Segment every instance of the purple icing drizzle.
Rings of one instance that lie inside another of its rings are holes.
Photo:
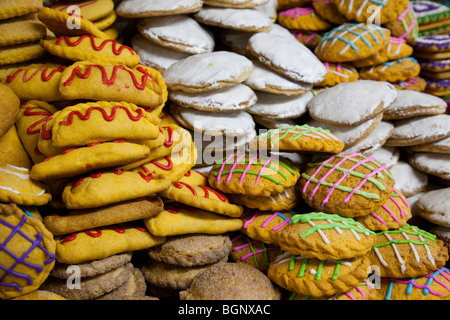
[[[431,47],[435,46],[440,50],[445,49],[449,49],[450,47],[450,35],[429,35],[425,36],[421,36],[417,38],[415,44],[414,42],[414,47],[419,48]]]
[[[13,270],[17,265],[22,264],[28,267],[35,269],[37,273],[43,272],[43,267],[40,265],[33,264],[25,260],[35,248],[41,249],[50,258],[43,262],[45,264],[49,264],[55,260],[55,256],[47,251],[41,244],[42,234],[38,233],[35,236],[36,239],[32,239],[20,230],[21,228],[27,220],[27,215],[23,214],[20,223],[15,226],[0,218],[0,223],[7,227],[11,228],[11,232],[4,242],[0,244],[0,250],[11,256],[16,261],[9,267],[0,264],[0,268],[4,270],[4,274],[0,277],[0,286],[11,287],[21,292],[22,288],[16,283],[7,283],[3,281],[9,274],[27,281],[28,285],[32,285],[32,280],[30,276],[26,274],[22,274]],[[9,241],[15,236],[19,236],[19,235],[30,242],[31,244],[27,251],[23,252],[20,258],[6,248]]]
[[[440,89],[442,88],[447,89],[450,85],[450,79],[446,79],[437,81],[429,80],[431,79],[426,79],[427,85],[428,86],[432,86],[438,88],[436,89]]]

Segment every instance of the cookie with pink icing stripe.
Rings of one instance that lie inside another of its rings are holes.
[[[278,23],[288,29],[298,29],[314,31],[322,31],[329,30],[331,27],[333,25],[326,20],[317,15],[315,9],[311,7],[296,7],[278,13]]]
[[[358,153],[351,154],[341,153],[329,158],[321,162],[313,163],[308,163],[307,167],[299,180],[300,188],[303,198],[307,204],[315,210],[334,214],[338,214],[345,217],[357,217],[369,214],[384,204],[392,194],[395,181],[394,180],[386,165],[380,163],[372,157],[366,157]]]
[[[417,16],[413,8],[413,4],[410,2],[403,12],[398,15],[396,19],[387,22],[383,25],[390,30],[393,36],[403,39],[409,44],[414,44],[419,34],[419,25],[418,21]]]

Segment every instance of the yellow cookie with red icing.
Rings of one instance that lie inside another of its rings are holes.
[[[77,146],[83,146],[90,143],[119,140],[139,140],[154,139],[159,136],[158,124],[159,120],[134,104],[124,102],[120,103],[116,102],[100,101],[96,102],[80,103],[73,106],[67,107],[53,114],[41,128],[38,143],[39,150],[47,156],[58,154],[66,148]]]
[[[79,61],[66,68],[61,77],[59,89],[63,98],[68,100],[83,99],[113,101],[125,101],[138,105],[155,108],[159,106],[162,107],[167,100],[167,88],[164,80],[159,72],[152,68],[140,65],[134,68],[130,68],[123,65],[117,64],[98,63],[87,61]]]
[[[48,102],[64,100],[59,90],[59,86],[62,73],[66,67],[62,65],[58,66],[47,66],[39,64],[33,64],[27,67],[20,68],[10,74],[6,77],[5,84],[12,89],[21,100],[21,101],[36,100],[48,101]]]
[[[40,41],[42,47],[46,49],[50,53],[56,56],[74,61],[81,61],[83,60],[96,61],[103,63],[121,64],[132,68],[138,65],[140,61],[140,58],[136,52],[130,47],[119,43],[115,40],[97,38],[91,35],[83,35],[73,37],[65,36],[61,36],[56,39],[46,39]]]
[[[278,12],[278,16],[277,20],[280,25],[288,29],[296,29],[314,31],[321,31],[328,30],[332,27],[331,23],[317,15],[315,9],[311,7],[296,7],[290,9]]]
[[[200,183],[198,183],[199,178],[197,177],[200,173],[191,170],[188,176],[185,175],[178,180],[173,182],[172,186],[158,194],[161,196],[190,206],[232,217],[240,217],[243,212],[243,208],[242,206],[231,203],[226,195],[216,190],[212,189],[207,181]]]

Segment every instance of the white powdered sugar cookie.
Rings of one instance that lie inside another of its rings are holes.
[[[352,126],[360,124],[369,119],[382,112],[394,102],[397,96],[397,89],[391,84],[386,82],[367,80],[360,80],[353,82],[344,82],[323,91],[318,94],[308,103],[309,113],[313,119],[338,126]]]
[[[237,85],[222,88],[211,91],[199,93],[191,93],[180,91],[169,91],[169,99],[179,106],[184,107],[192,108],[205,111],[226,112],[244,110],[254,105],[257,101],[257,97],[254,91],[244,84],[235,84]]]
[[[179,61],[171,65],[163,74],[166,84],[169,90],[181,90],[187,92],[204,92],[218,89],[227,86],[231,86],[244,81],[253,72],[253,63],[247,58],[234,52],[222,51],[213,51],[215,52],[194,55]]]
[[[383,116],[382,112],[374,117],[358,125],[352,126],[336,126],[312,119],[308,121],[308,125],[315,127],[320,127],[328,130],[338,137],[344,144],[345,148],[349,148],[353,146],[365,138],[374,131],[381,121]]]
[[[251,134],[255,128],[255,124],[250,114],[245,111],[225,112],[227,113],[219,112],[221,113],[196,110],[196,109],[180,107],[174,104],[170,104],[170,112],[172,116],[184,126],[189,129],[209,135],[220,135],[245,136]]]
[[[179,14],[184,14],[196,12],[202,8],[203,4],[203,0],[163,0],[165,1],[157,0],[122,0],[117,7],[116,10],[117,15],[130,18],[140,18],[161,16]]]
[[[131,42],[132,46],[140,58],[140,63],[158,70],[162,72],[169,67],[174,63],[190,56],[190,54],[169,49],[159,45],[145,38],[138,33],[133,36]]]
[[[226,29],[230,29],[251,32],[258,32],[267,31],[272,27],[273,23],[270,18],[263,13],[253,8],[247,9],[223,8],[210,7],[204,6],[202,9],[193,15],[194,19],[201,23],[212,26],[220,27]]]
[[[194,54],[213,52],[215,44],[214,38],[211,32],[207,30],[191,17],[186,15],[172,15],[170,16],[156,17],[140,19],[137,25],[138,31],[146,38],[162,46],[178,51]]]
[[[389,168],[398,163],[400,156],[400,152],[398,148],[394,147],[389,147],[383,146],[377,150],[373,153],[371,157],[375,158],[379,162],[384,164]]]
[[[445,180],[450,180],[450,154],[442,154],[434,153],[422,152],[411,155],[408,160],[410,164],[419,170],[425,173],[433,175]]]
[[[265,5],[270,1],[268,0],[204,0],[204,5],[219,7],[238,8],[253,8],[259,6]]]
[[[448,137],[434,142],[432,142],[418,145],[414,146],[408,148],[408,150],[415,152],[432,152],[439,153],[450,154],[450,137]]]
[[[433,95],[418,91],[405,89],[407,90],[399,90],[397,94],[397,98],[395,102],[388,107],[384,112],[383,119],[387,120],[402,119],[425,115],[435,115],[445,113],[447,106],[446,102],[443,99]]]
[[[230,134],[224,135],[210,135],[195,131],[191,131],[192,136],[196,147],[198,151],[202,151],[202,155],[199,155],[198,159],[198,163],[207,164],[212,164],[216,161],[220,161],[227,156],[223,154],[223,151],[230,151],[235,152],[239,150],[240,151],[244,152],[248,143],[257,136],[256,130],[253,130],[246,135],[240,136],[235,136]],[[221,155],[217,153],[222,152]]]
[[[298,95],[290,96],[261,92],[257,92],[256,94],[258,98],[256,104],[247,110],[250,113],[270,118],[281,119],[290,119],[297,118],[307,113],[307,103],[312,99],[313,95],[309,90],[308,92]]]
[[[385,121],[381,121],[374,131],[365,138],[350,148],[342,150],[343,152],[351,154],[359,152],[360,153],[367,157],[371,156],[374,152],[381,148],[392,133],[394,129],[394,125],[392,123]]]
[[[282,127],[291,126],[295,126],[296,124],[295,120],[289,119],[276,119],[260,116],[261,115],[252,114],[252,116],[255,122],[268,129],[277,129]]]
[[[273,70],[294,81],[310,83],[317,83],[322,81],[327,72],[324,65],[308,48],[294,38],[290,38],[277,34],[273,34],[265,32],[255,33],[249,40],[247,48],[258,60]]]
[[[421,217],[435,224],[446,227],[450,227],[450,188],[443,188],[441,189],[433,190],[424,193],[418,200],[415,205],[417,212]]]
[[[420,171],[413,167],[407,162],[400,160],[396,164],[392,166],[389,170],[393,176],[395,181],[395,188],[401,192],[407,197],[412,196],[420,192],[425,191],[428,184],[428,175]]]
[[[257,60],[253,60],[254,69],[252,73],[243,83],[253,89],[258,91],[271,93],[275,94],[290,95],[296,95],[304,93],[311,90],[313,87],[313,85],[309,83],[294,82],[284,77],[280,74],[274,71],[263,64]]]
[[[394,131],[389,139],[387,140],[386,145],[391,146],[412,146],[440,140],[450,136],[450,115],[444,114],[428,116],[423,116],[402,120],[396,121]]]

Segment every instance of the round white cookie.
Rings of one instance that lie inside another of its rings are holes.
[[[222,135],[243,136],[251,134],[255,129],[255,124],[250,114],[245,111],[225,112],[227,113],[219,112],[202,111],[190,108],[186,108],[180,107],[174,104],[170,104],[170,113],[180,124],[189,129],[209,135]]]
[[[349,148],[353,146],[365,138],[374,131],[381,121],[383,116],[382,112],[374,117],[358,125],[352,126],[336,126],[312,119],[308,121],[308,125],[315,127],[321,127],[328,130],[338,137],[344,144],[345,148]]]
[[[419,198],[415,205],[418,214],[423,218],[435,224],[446,227],[450,227],[450,188],[443,188],[426,192]]]
[[[181,52],[166,48],[155,43],[145,38],[140,34],[136,33],[131,40],[131,44],[133,48],[140,57],[140,63],[158,70],[162,72],[174,63],[188,57],[192,54]]]
[[[387,140],[386,145],[391,146],[412,146],[437,141],[450,136],[450,115],[446,114],[438,114],[440,115],[426,116],[422,116],[396,121],[394,131],[389,139]]]
[[[307,103],[312,99],[313,95],[309,90],[308,92],[298,95],[288,96],[262,92],[257,92],[256,94],[258,98],[257,102],[247,110],[249,113],[258,115],[269,118],[282,119],[290,119],[297,118],[307,113]]]
[[[173,50],[193,54],[213,52],[215,44],[214,38],[211,32],[207,30],[191,17],[186,15],[172,15],[168,16],[147,18],[140,19],[137,25],[137,28],[141,35],[157,44]]]
[[[426,115],[435,115],[445,113],[447,106],[446,102],[442,98],[423,92],[412,90],[398,90],[396,101],[387,108],[384,112],[383,119],[390,120],[402,119]]]
[[[397,163],[398,163],[400,156],[400,152],[398,148],[394,147],[389,147],[383,146],[376,151],[370,156],[378,160],[378,162],[385,164],[388,168],[390,168]]]
[[[180,91],[169,91],[169,99],[179,106],[184,107],[192,108],[205,111],[225,112],[245,110],[254,105],[257,101],[257,97],[254,91],[244,84],[237,84],[232,86],[226,87],[211,91],[198,93],[191,93]]]
[[[198,22],[208,25],[228,29],[238,30],[250,32],[260,32],[269,30],[273,24],[272,20],[266,15],[264,13],[252,8],[248,9],[224,8],[208,7],[204,6],[201,10],[192,15]]]
[[[394,129],[394,125],[392,123],[385,121],[381,121],[374,131],[370,133],[367,137],[357,143],[353,146],[347,149],[344,149],[343,152],[352,154],[358,152],[362,154],[367,157],[372,155],[376,151],[381,148],[392,133]]]
[[[116,11],[117,15],[130,18],[138,18],[162,16],[178,14],[184,14],[196,12],[202,8],[203,4],[203,0],[163,0],[165,1],[157,0],[123,0],[117,5]]]
[[[327,71],[323,63],[304,45],[294,38],[287,37],[277,34],[273,34],[265,32],[260,32],[253,35],[248,42],[248,50],[261,62],[276,72],[281,74],[291,80],[315,84],[322,81],[325,76]]]
[[[270,1],[268,0],[204,0],[204,5],[219,7],[240,8],[253,8],[259,6],[261,6],[266,4]]]
[[[445,180],[450,180],[450,154],[440,154],[436,153],[420,152],[413,155],[409,157],[408,162],[413,166],[419,170],[425,173],[433,175]]]
[[[393,176],[395,181],[395,188],[402,192],[407,198],[414,195],[425,190],[428,184],[428,175],[420,171],[413,167],[407,162],[400,160],[395,165],[391,166],[389,170]]]
[[[388,106],[394,102],[397,96],[397,91],[393,85],[386,82],[367,80],[359,80],[354,82],[344,82],[322,91],[313,98],[308,104],[309,113],[313,119],[338,126],[352,126],[360,124],[367,120],[384,111]]]
[[[313,85],[309,83],[305,83],[297,82],[290,80],[284,77],[280,74],[274,71],[266,66],[262,63],[257,60],[253,60],[254,69],[252,73],[243,83],[253,89],[258,91],[284,95],[296,95],[304,93],[312,89]]]
[[[432,152],[439,153],[450,154],[450,137],[448,137],[434,142],[432,142],[418,145],[414,146],[408,148],[408,150],[415,152]]]
[[[213,52],[193,55],[177,62],[173,64],[162,73],[169,90],[181,90],[187,92],[204,92],[218,89],[227,86],[231,86],[244,81],[253,72],[253,63],[247,58],[234,52],[222,51],[215,51]]]

